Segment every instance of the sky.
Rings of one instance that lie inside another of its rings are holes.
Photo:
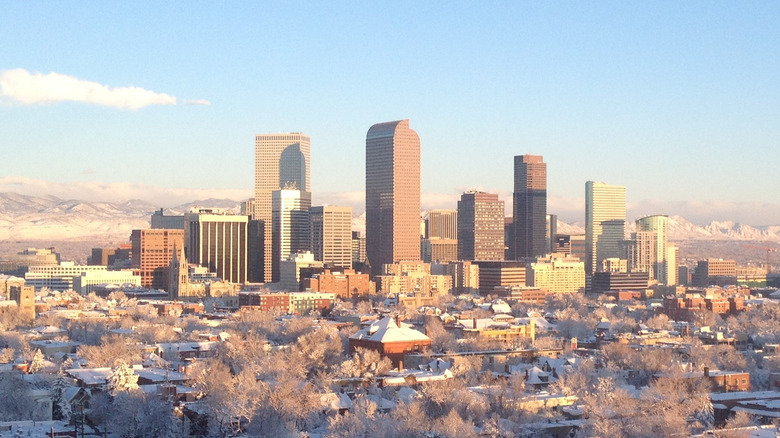
[[[166,207],[208,197],[242,200],[253,195],[255,133],[303,132],[311,136],[311,178],[314,203],[346,204],[363,211],[365,135],[371,124],[408,118],[421,139],[422,208],[454,208],[461,193],[472,188],[500,194],[511,212],[514,155],[543,154],[548,170],[548,211],[565,221],[584,223],[584,183],[589,180],[627,186],[628,220],[650,214],[680,215],[698,224],[730,220],[757,226],[780,224],[780,25],[780,2],[657,1],[545,2],[516,1],[342,2],[144,2],[0,2],[0,151],[0,191],[99,201],[145,200]]]

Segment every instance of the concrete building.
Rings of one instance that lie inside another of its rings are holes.
[[[546,257],[538,258],[536,262],[531,263],[527,268],[526,281],[527,286],[532,287],[545,289],[555,293],[571,293],[584,291],[585,285],[585,275],[584,262],[573,257],[556,254],[552,254]]]
[[[301,251],[310,251],[310,243],[309,239],[311,196],[310,192],[301,191],[290,185],[284,189],[273,191],[272,196],[272,224],[273,228],[272,257],[272,281],[277,283],[280,279],[280,263],[288,259],[291,255]]]
[[[590,275],[596,272],[604,259],[609,258],[619,257],[619,242],[625,239],[624,232],[626,216],[626,187],[610,185],[602,182],[587,181],[586,186],[586,256],[585,263],[586,273]]]
[[[255,188],[253,220],[261,220],[265,223],[263,244],[264,282],[270,282],[273,274],[273,261],[272,255],[273,235],[272,219],[273,213],[273,192],[282,189],[292,183],[296,187],[303,192],[311,193],[310,180],[310,137],[301,133],[278,133],[276,134],[260,134],[255,136]]]
[[[416,132],[409,128],[409,119],[397,121],[375,124],[368,130],[366,138],[366,242],[367,258],[375,273],[379,273],[383,264],[390,264],[404,260],[420,260],[420,139]]]
[[[484,260],[488,261],[503,260],[505,251],[504,234],[504,202],[498,199],[498,195],[484,192],[472,191],[463,194],[458,202],[458,260]]]
[[[233,283],[245,283],[247,279],[248,261],[248,236],[247,232],[248,216],[227,214],[216,209],[199,209],[185,215],[185,246],[188,262],[205,267],[216,274],[220,279]]]
[[[138,230],[132,230],[131,239],[132,250],[131,255],[131,267],[136,275],[140,276],[143,287],[165,290],[168,285],[168,269],[175,247],[184,248],[184,229],[156,229]]]
[[[547,189],[546,166],[541,155],[521,155],[514,157],[514,180],[513,203],[514,241],[508,242],[512,259],[517,260],[523,258],[543,256],[549,252],[550,246],[547,242]]]
[[[322,261],[326,267],[344,268],[348,269],[352,267],[352,233],[351,229],[352,215],[352,208],[347,206],[320,206],[310,208],[310,247],[316,260]]]

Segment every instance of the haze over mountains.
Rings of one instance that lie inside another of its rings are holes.
[[[24,241],[55,240],[117,239],[126,240],[132,229],[149,228],[150,215],[160,207],[144,201],[136,200],[115,203],[60,199],[53,196],[37,197],[8,192],[0,194],[0,240]],[[780,240],[780,225],[756,227],[734,222],[713,222],[704,226],[697,225],[679,216],[669,216],[669,240],[720,240],[775,241]],[[239,210],[239,202],[225,199],[208,199],[196,201],[165,209],[166,214],[182,214],[192,206],[217,207],[235,211]],[[579,223],[558,222],[558,233],[584,233],[584,227]],[[364,225],[364,215],[354,219],[354,226],[359,229]],[[634,218],[630,218],[628,226],[630,230]]]

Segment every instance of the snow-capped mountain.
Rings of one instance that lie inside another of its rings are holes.
[[[133,229],[148,228],[151,214],[160,208],[141,200],[133,200],[122,202],[91,202],[76,200],[65,200],[52,196],[38,197],[9,193],[0,193],[0,241],[55,240],[85,240],[97,238],[127,240]],[[713,222],[704,226],[697,225],[679,216],[669,216],[668,239],[673,241],[692,240],[734,240],[757,241],[780,241],[780,225],[758,227],[732,222]],[[219,208],[235,213],[239,212],[240,202],[226,199],[208,199],[166,208],[165,214],[173,215],[185,213],[193,206]],[[585,230],[581,224],[558,221],[558,233],[584,234]],[[353,229],[365,231],[365,212],[353,218]],[[627,223],[628,232],[633,231],[633,220]]]
[[[77,200],[64,200],[52,196],[40,197],[27,196],[14,193],[0,193],[0,241],[80,240],[99,239],[128,240],[132,230],[148,228],[151,214],[160,209],[144,201],[136,200],[115,203],[105,202],[89,202]],[[177,206],[166,210],[166,214],[180,214],[189,210],[189,206],[215,207],[229,209],[236,209],[240,203],[235,201],[210,199]]]

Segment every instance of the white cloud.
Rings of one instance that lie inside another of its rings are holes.
[[[0,71],[0,94],[26,105],[42,104],[69,101],[86,103],[123,109],[137,110],[150,105],[176,105],[176,97],[162,93],[158,93],[138,87],[120,87],[112,88],[106,85],[53,72],[47,74],[37,73],[31,73],[22,68]]]
[[[197,99],[193,100],[186,100],[183,102],[187,105],[204,105],[206,106],[211,105],[211,102],[207,100],[203,99]]]

